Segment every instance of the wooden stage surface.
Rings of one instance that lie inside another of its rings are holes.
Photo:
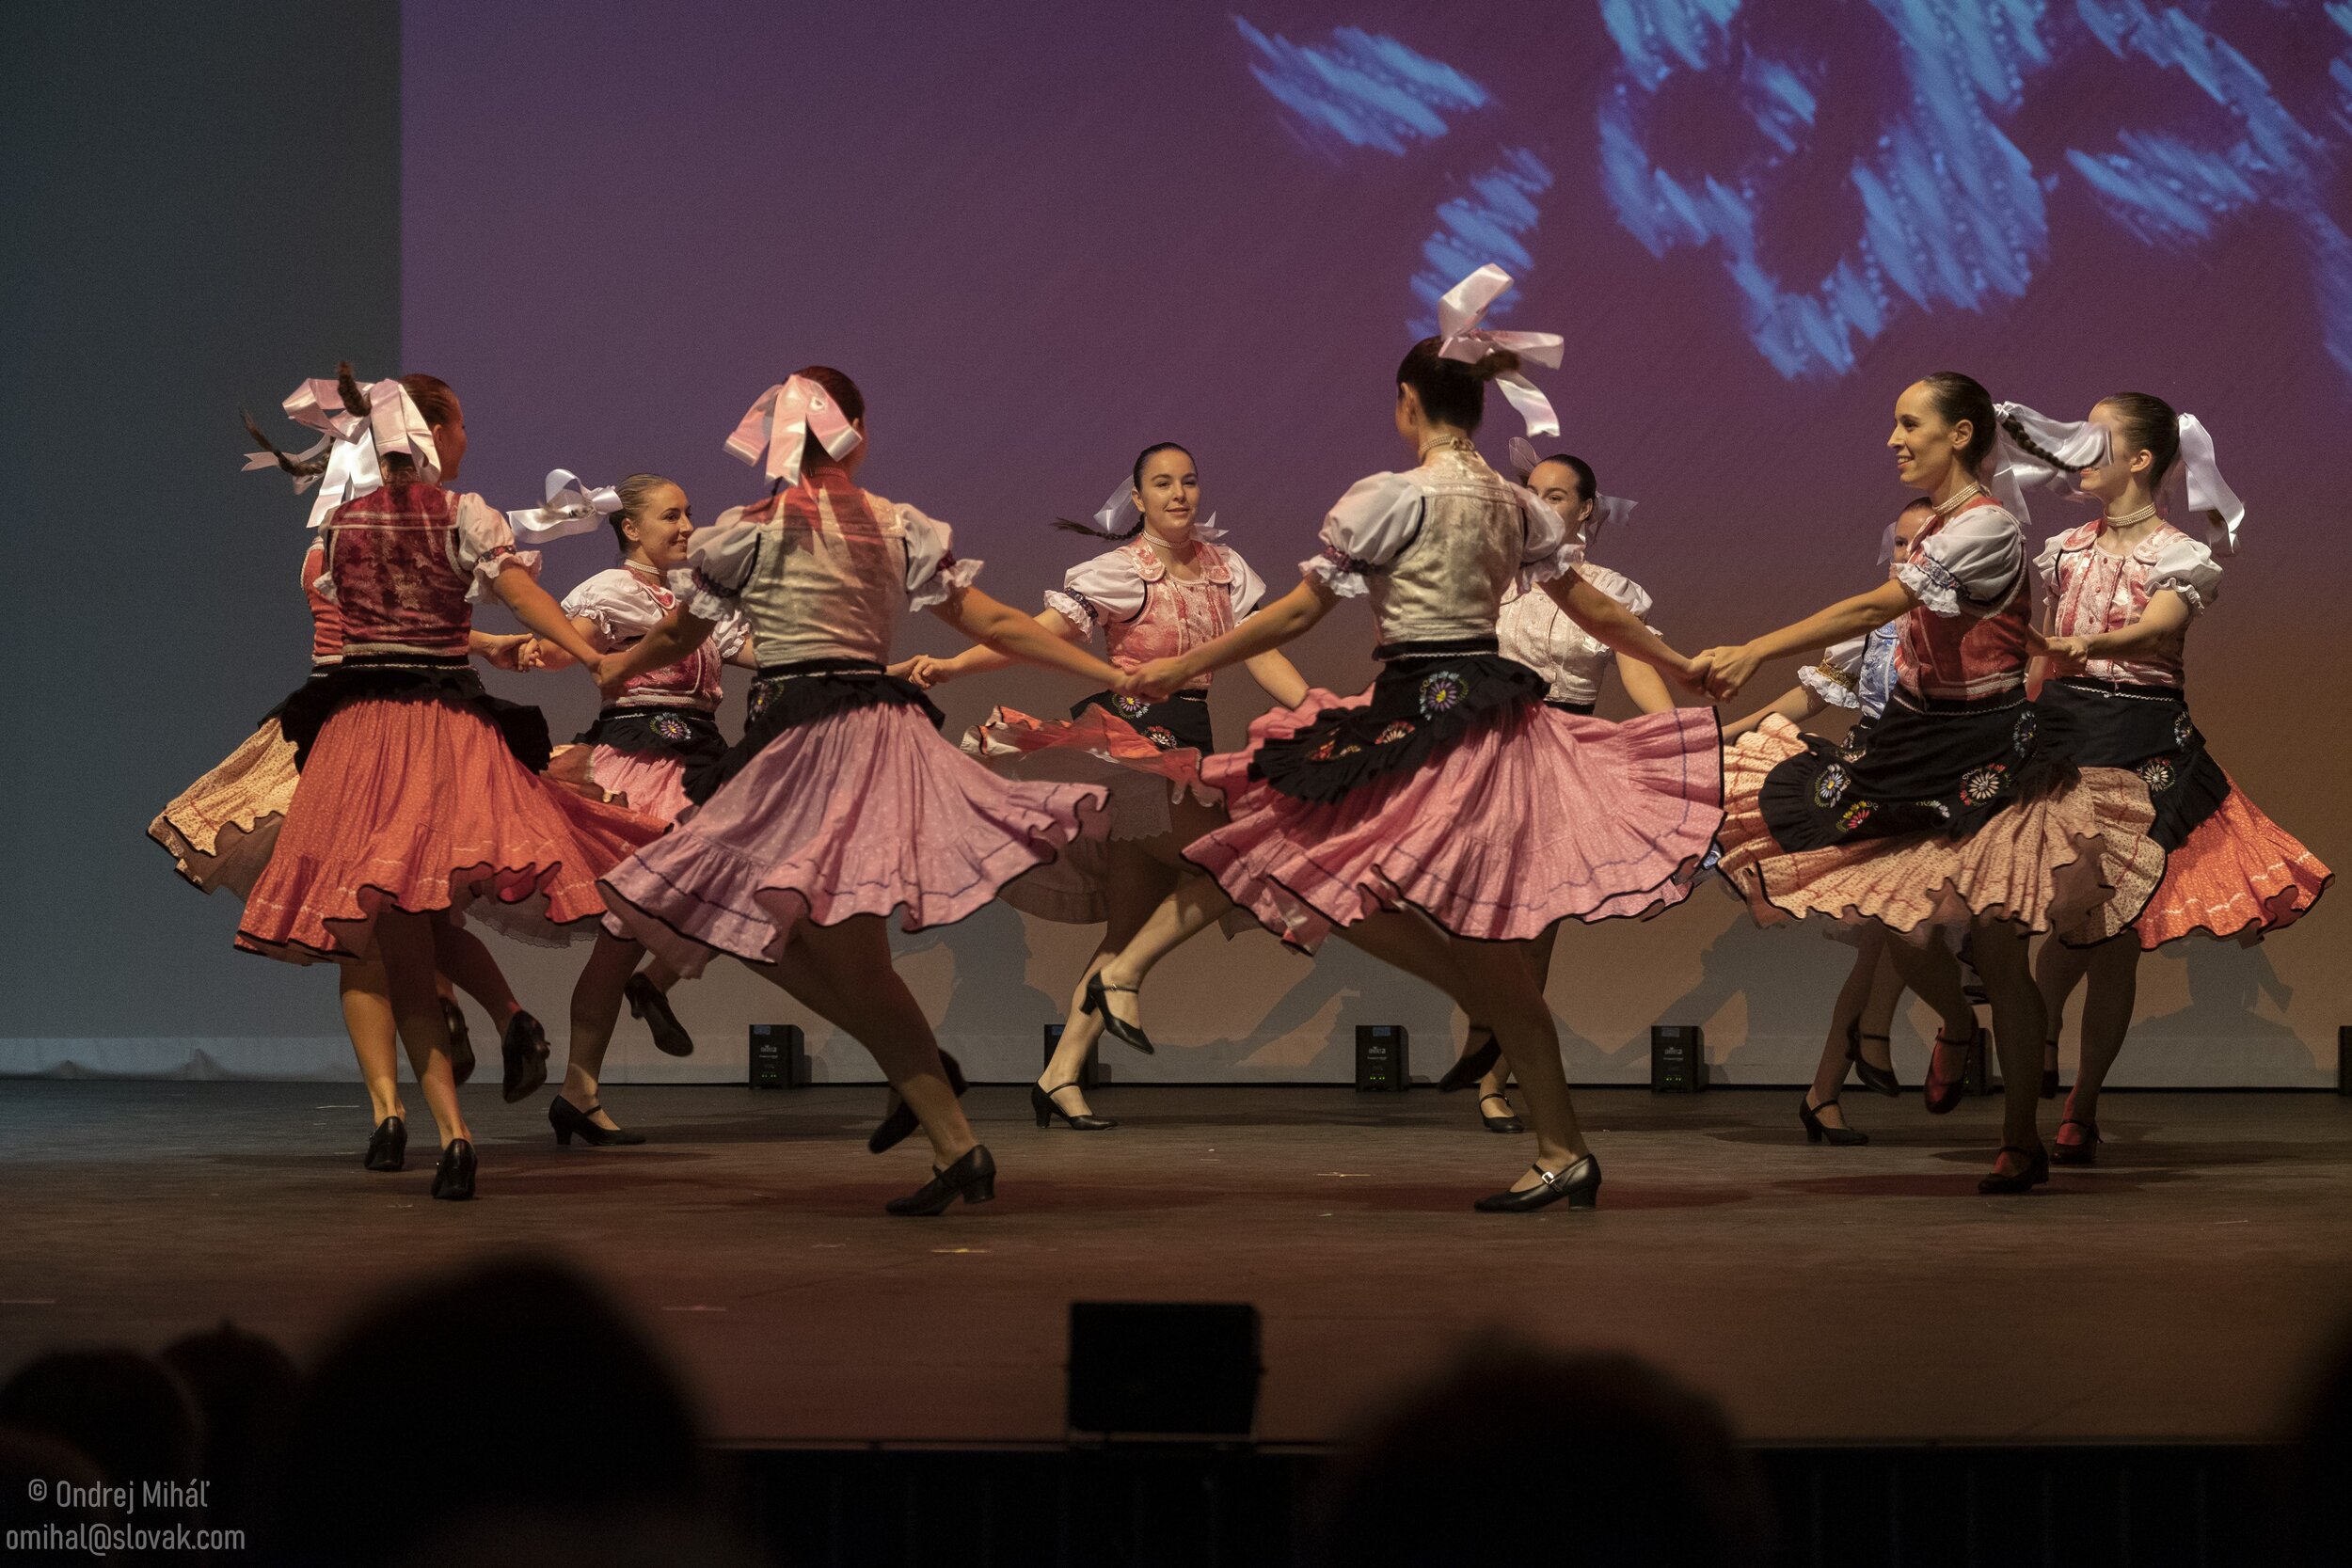
[[[862,1150],[878,1089],[620,1088],[612,1108],[657,1141],[628,1150],[557,1149],[537,1100],[508,1108],[490,1086],[467,1091],[482,1153],[482,1198],[468,1206],[428,1202],[431,1140],[413,1089],[410,1168],[389,1176],[359,1168],[367,1115],[356,1085],[21,1081],[0,1082],[0,1372],[58,1343],[121,1340],[146,1347],[229,1317],[307,1354],[344,1311],[439,1264],[544,1248],[590,1264],[631,1304],[697,1385],[714,1433],[741,1443],[1048,1441],[1060,1438],[1066,1303],[1073,1299],[1254,1301],[1265,1315],[1262,1439],[1312,1444],[1339,1436],[1364,1402],[1482,1333],[1638,1351],[1718,1394],[1748,1437],[1768,1442],[2244,1441],[2272,1433],[2308,1359],[2352,1307],[2352,1101],[2314,1094],[2113,1093],[2101,1164],[2022,1201],[1974,1195],[1994,1142],[1996,1101],[1974,1100],[1945,1119],[1850,1088],[1846,1102],[1877,1141],[1860,1150],[1805,1147],[1788,1091],[1714,1091],[1689,1100],[1612,1089],[1579,1096],[1608,1179],[1597,1213],[1480,1216],[1468,1200],[1512,1180],[1532,1145],[1479,1131],[1467,1097],[1358,1095],[1344,1088],[1112,1088],[1096,1104],[1127,1125],[1101,1136],[1033,1129],[1021,1089],[978,1086],[967,1103],[1002,1168],[997,1203],[929,1222],[885,1218],[879,1206],[924,1176],[915,1144],[877,1160]]]

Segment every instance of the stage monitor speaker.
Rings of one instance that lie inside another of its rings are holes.
[[[1066,1420],[1072,1433],[1133,1437],[1247,1438],[1252,1433],[1262,1368],[1260,1317],[1256,1307],[1246,1304],[1074,1302],[1070,1306]]]
[[[1992,1073],[1993,1045],[1990,1031],[1979,1026],[1968,1055],[1964,1077],[1965,1093],[1982,1098],[2001,1091]]]
[[[1089,1049],[1075,1080],[1082,1089],[1091,1090],[1110,1078],[1109,1069],[1097,1064],[1098,1050]],[[1049,1022],[1042,1027],[1043,1046],[1041,1067],[1050,1065],[1064,1034],[1065,1024]]]
[[[2338,1062],[2337,1091],[2339,1095],[2352,1096],[2352,1025],[2339,1026],[2338,1040],[2339,1053]]]
[[[807,1086],[812,1081],[812,1071],[806,1055],[803,1031],[795,1024],[752,1024],[749,1029],[749,1086],[754,1088],[783,1089]]]
[[[1359,1025],[1355,1031],[1355,1085],[1358,1092],[1404,1092],[1409,1088],[1409,1032],[1400,1024]]]
[[[1708,1077],[1703,1029],[1695,1025],[1671,1025],[1654,1024],[1650,1033],[1651,1088],[1654,1093],[1697,1093],[1706,1089]]]

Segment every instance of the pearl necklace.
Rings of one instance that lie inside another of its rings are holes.
[[[2126,515],[2109,515],[2105,517],[2105,525],[2110,529],[2120,529],[2131,527],[2155,517],[2158,508],[2152,502],[2142,508]]]
[[[1967,502],[1982,493],[1982,485],[1978,483],[1972,483],[1943,502],[1935,504],[1935,509],[1941,516],[1947,517]]]

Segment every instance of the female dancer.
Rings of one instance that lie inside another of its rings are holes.
[[[1848,1125],[1839,1101],[1848,1073],[1857,1073],[1867,1087],[1892,1099],[1901,1092],[1891,1060],[1891,1025],[1906,986],[1887,951],[1887,928],[1872,921],[1835,930],[1855,942],[1854,963],[1837,996],[1815,1080],[1802,1098],[1798,1116],[1809,1143],[1855,1148],[1869,1143],[1868,1134]],[[1801,671],[1798,683],[1769,706],[1724,727],[1727,745],[1758,728],[1769,715],[1798,724],[1833,706],[1856,710],[1844,744],[1851,747],[1882,715],[1896,680],[1896,649],[1903,623],[1898,618],[1828,649],[1820,663]],[[1932,503],[1921,496],[1907,503],[1888,530],[1883,557],[1890,580],[1897,580],[1914,540],[1936,514]]]
[[[202,893],[224,889],[242,901],[267,864],[299,780],[294,746],[280,727],[281,701],[235,752],[177,796],[150,825],[149,836],[173,854],[177,871]],[[368,1170],[399,1170],[405,1165],[405,1115],[397,1077],[398,1039],[381,962],[373,957],[338,961],[341,1008],[370,1100],[373,1130],[362,1163]],[[436,930],[437,988],[451,1040],[453,1081],[462,1085],[476,1068],[463,1012],[450,992],[453,976],[505,1031],[527,1042],[545,1039],[539,1022],[520,1007],[489,951],[473,933],[451,925]],[[312,619],[312,679],[320,678],[342,662],[341,611],[316,586],[325,569],[324,543],[314,540],[305,553],[301,583]],[[500,636],[472,632],[469,651],[501,668],[517,669],[527,657],[528,634]],[[327,458],[283,460],[298,481],[317,477]]]
[[[2301,917],[2332,879],[2328,867],[2256,807],[2212,757],[2185,701],[2184,651],[2188,626],[2216,598],[2222,569],[2208,546],[2189,537],[2162,515],[2167,477],[2186,468],[2185,502],[2215,519],[2215,537],[2233,541],[2243,509],[2213,466],[2212,442],[2201,424],[2153,395],[2122,392],[2094,404],[2088,422],[2106,435],[2106,461],[2073,470],[2082,492],[2103,503],[2104,516],[2052,537],[2034,563],[2050,597],[2048,653],[2054,673],[2037,702],[2045,725],[2067,736],[2085,763],[2134,769],[2146,785],[2156,815],[2153,836],[2169,852],[2163,881],[2130,928],[2090,946],[2045,942],[2035,967],[2048,1023],[2047,1056],[2053,1059],[2068,997],[2088,976],[2079,1066],[2057,1134],[2056,1163],[2091,1164],[2100,1140],[2096,1117],[2100,1090],[2123,1044],[2133,1013],[2140,953],[2199,932],[2249,942]],[[2035,442],[2022,409],[2006,427],[2010,438],[2054,467],[2068,467]]]
[[[2044,1014],[2026,962],[2027,935],[2135,914],[2161,875],[2162,852],[2146,834],[2153,816],[2137,778],[2119,769],[2083,768],[2041,728],[2024,689],[2031,594],[2018,520],[1985,494],[1978,474],[1995,446],[1995,411],[1982,386],[1962,374],[1942,372],[1902,392],[1888,442],[1903,483],[1927,494],[1938,514],[1915,538],[1894,580],[1738,647],[1709,649],[1699,660],[1712,683],[1736,691],[1766,662],[1901,618],[1896,688],[1882,717],[1855,745],[1804,737],[1775,714],[1728,753],[1723,868],[1761,923],[1814,913],[1877,921],[1904,935],[1936,925],[1964,926],[1991,1000],[2006,1092],[2002,1148],[1981,1193],[2023,1193],[2047,1181],[2048,1161],[2035,1123]],[[1976,1028],[1953,955],[1938,942],[1888,944],[1906,983],[1943,1016],[1927,1092],[1957,1094],[1958,1071],[1938,1075],[1938,1063],[1963,1063]]]
[[[1206,673],[1161,702],[1100,690],[1073,706],[1070,721],[1044,722],[999,706],[965,743],[969,752],[1010,760],[1012,776],[1100,782],[1109,790],[1108,839],[1073,844],[1059,860],[1010,883],[1001,896],[1017,910],[1061,923],[1104,923],[1106,930],[1074,988],[1058,1047],[1031,1090],[1032,1110],[1040,1127],[1058,1119],[1076,1132],[1104,1131],[1118,1123],[1092,1114],[1078,1080],[1103,1028],[1101,1012],[1088,1006],[1089,985],[1108,957],[1124,947],[1188,868],[1181,848],[1226,820],[1213,795],[1200,781],[1200,759],[1214,752]],[[1179,444],[1163,442],[1145,449],[1133,467],[1130,484],[1105,507],[1100,529],[1058,519],[1058,527],[1121,545],[1072,567],[1035,620],[1050,634],[1083,645],[1099,626],[1111,665],[1123,671],[1212,640],[1255,610],[1263,595],[1263,581],[1209,523],[1195,525],[1201,491],[1194,457]],[[916,659],[909,678],[925,688],[1012,662],[1005,654],[978,645],[948,659]],[[1246,661],[1254,679],[1282,707],[1303,701],[1308,686],[1283,654],[1270,651]]]
[[[1594,713],[1603,683],[1612,668],[1642,714],[1664,712],[1677,705],[1662,679],[1649,665],[1628,654],[1615,652],[1579,626],[1547,594],[1514,582],[1502,597],[1497,626],[1500,655],[1534,671],[1547,682],[1546,705],[1584,717]],[[1605,523],[1631,512],[1631,503],[1599,495],[1593,470],[1581,457],[1560,454],[1540,459],[1524,437],[1514,437],[1510,449],[1518,479],[1566,522],[1572,542],[1588,555],[1578,575],[1646,624],[1652,598],[1637,583],[1589,561],[1590,550]],[[1470,1039],[1480,1040],[1439,1082],[1441,1091],[1465,1087],[1476,1077],[1481,1124],[1492,1133],[1518,1133],[1525,1128],[1512,1110],[1492,1032],[1483,1023],[1470,1025]],[[1548,984],[1559,927],[1556,923],[1526,946],[1539,995]]]
[[[691,657],[633,677],[578,738],[580,757],[596,787],[642,814],[671,823],[690,806],[684,780],[691,769],[716,766],[727,748],[715,716],[723,696],[722,664],[756,669],[757,658],[740,616],[728,615]],[[624,650],[659,626],[679,603],[688,546],[694,533],[691,506],[682,487],[660,476],[640,472],[613,487],[620,507],[608,516],[622,549],[622,564],[589,577],[564,598],[561,608],[583,641],[603,654]],[[657,1048],[673,1056],[690,1056],[695,1046],[666,1000],[678,976],[658,958],[628,978],[624,994],[633,1015],[647,1022]],[[600,1060],[586,1062],[575,1045],[563,1097],[582,1110],[596,1103]],[[572,661],[559,649],[541,645],[534,652],[539,664],[553,670]],[[584,1136],[591,1145],[612,1141],[599,1127]]]
[[[1418,466],[1359,482],[1334,508],[1298,586],[1230,633],[1135,673],[1149,695],[1295,640],[1345,596],[1371,595],[1386,671],[1354,700],[1315,689],[1302,705],[1258,719],[1246,752],[1211,758],[1203,772],[1225,795],[1232,820],[1185,849],[1211,875],[1184,883],[1101,974],[1103,994],[1129,990],[1156,957],[1236,903],[1292,943],[1311,952],[1328,930],[1436,985],[1492,1028],[1521,1085],[1538,1144],[1536,1163],[1510,1190],[1479,1199],[1481,1210],[1526,1212],[1565,1197],[1574,1209],[1594,1207],[1602,1175],[1575,1120],[1550,1012],[1518,945],[1563,918],[1637,913],[1678,895],[1720,823],[1720,748],[1712,712],[1678,709],[1613,725],[1543,706],[1543,679],[1495,652],[1500,601],[1513,580],[1537,584],[1599,641],[1681,676],[1692,667],[1623,607],[1577,576],[1581,557],[1560,515],[1487,467],[1472,444],[1488,380],[1500,378],[1543,433],[1557,430],[1540,393],[1517,374],[1518,342],[1556,364],[1557,338],[1479,331],[1478,314],[1510,280],[1490,265],[1441,301],[1442,335],[1418,342],[1397,368],[1393,423]]]
[[[929,1214],[993,1196],[994,1161],[967,1126],[927,1020],[893,967],[882,918],[898,910],[906,930],[961,920],[1080,832],[1082,815],[1104,805],[1103,788],[999,780],[935,734],[936,712],[916,688],[883,672],[900,606],[922,609],[1009,653],[1115,686],[1122,674],[970,586],[981,563],[954,558],[947,526],[859,488],[853,479],[867,453],[863,393],[839,370],[812,366],[769,389],[727,444],[739,458],[766,463],[778,486],[764,502],[729,513],[688,546],[696,589],[690,600],[602,673],[605,689],[692,653],[730,610],[740,609],[766,660],[752,692],[745,736],[716,768],[688,784],[707,799],[669,834],[614,868],[604,880],[613,928],[631,931],[681,975],[698,974],[713,953],[733,954],[859,1041],[875,1056],[902,1102],[868,1145],[884,1148],[920,1122],[938,1167],[924,1188],[887,1206],[892,1213]]]
[[[466,663],[471,593],[495,592],[531,630],[589,664],[598,660],[533,578],[537,560],[516,553],[507,519],[475,496],[457,496],[438,482],[456,478],[468,447],[461,405],[446,383],[421,374],[360,388],[344,366],[340,390],[355,417],[374,419],[383,486],[339,504],[323,522],[324,591],[338,606],[344,634],[342,664],[290,700],[281,721],[303,770],[270,862],[249,894],[237,939],[239,948],[302,963],[318,957],[380,955],[400,1035],[442,1140],[433,1196],[463,1200],[474,1194],[476,1157],[455,1092],[448,1034],[433,984],[436,931],[467,907],[555,941],[603,912],[594,876],[660,832],[660,824],[579,796],[542,777],[548,741],[537,711],[488,699]],[[545,1080],[546,1046],[507,1034],[506,1098],[516,1100]],[[636,965],[630,945],[600,932],[582,987],[602,970]]]

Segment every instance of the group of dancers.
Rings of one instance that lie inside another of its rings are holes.
[[[433,376],[305,382],[285,409],[321,436],[308,452],[255,454],[320,488],[301,578],[313,618],[312,673],[230,758],[174,800],[150,829],[196,885],[242,896],[238,948],[299,963],[332,960],[375,1118],[365,1165],[401,1169],[407,1132],[395,1066],[404,1046],[441,1142],[433,1196],[472,1196],[477,1159],[456,1091],[475,1066],[453,984],[499,1022],[505,1098],[522,1100],[547,1081],[549,1045],[471,927],[593,946],[571,996],[565,1072],[548,1117],[561,1142],[640,1143],[602,1107],[597,1075],[624,1004],[673,1054],[693,1049],[669,998],[716,955],[733,955],[870,1051],[893,1089],[870,1149],[923,1136],[932,1174],[889,1212],[926,1215],[993,1196],[996,1163],[961,1114],[962,1076],[893,967],[884,919],[912,930],[961,919],[998,896],[1041,917],[1104,926],[1031,1104],[1039,1125],[1105,1132],[1077,1082],[1102,1035],[1148,1053],[1140,993],[1157,961],[1208,927],[1260,925],[1308,954],[1334,934],[1445,991],[1470,1022],[1444,1087],[1477,1085],[1486,1128],[1534,1133],[1534,1164],[1480,1211],[1594,1207],[1603,1173],[1578,1123],[1545,990],[1561,925],[1654,914],[1718,874],[1763,924],[1812,917],[1855,942],[1857,958],[1799,1117],[1813,1142],[1865,1143],[1837,1100],[1849,1074],[1895,1094],[1887,1024],[1906,988],[1943,1019],[1923,1091],[1931,1112],[1951,1108],[1979,1034],[1963,957],[1988,1001],[2006,1093],[2001,1148],[1980,1191],[2020,1194],[2096,1155],[2098,1093],[2128,1030],[2138,955],[2188,934],[2250,941],[2302,915],[2330,879],[2326,866],[2252,805],[2209,755],[2185,704],[2184,644],[2243,519],[2201,422],[2140,393],[2105,398],[2081,423],[2049,420],[1947,372],[1903,388],[1887,445],[1915,500],[1887,531],[1882,583],[1751,641],[1684,655],[1660,637],[1644,590],[1589,559],[1605,523],[1625,514],[1582,459],[1514,440],[1508,479],[1473,444],[1493,382],[1538,437],[1560,427],[1525,367],[1560,363],[1561,339],[1481,325],[1508,277],[1489,265],[1458,284],[1395,372],[1392,428],[1412,466],[1361,480],[1334,504],[1295,584],[1278,596],[1207,518],[1193,454],[1174,442],[1147,448],[1091,527],[1099,546],[1029,617],[981,593],[947,526],[858,483],[873,449],[863,392],[839,370],[812,365],[767,389],[726,444],[768,478],[767,495],[698,528],[682,487],[649,472],[596,492],[558,471],[548,506],[507,515],[455,488],[468,445],[458,397]],[[1061,720],[998,707],[957,747],[926,692],[1019,660],[1072,673],[1094,690]],[[1353,697],[1311,687],[1279,650],[1349,597],[1369,599],[1382,673]],[[558,750],[537,710],[487,696],[469,658],[511,669],[583,668],[606,698],[590,731]],[[536,544],[610,525],[623,559],[558,602],[538,586]],[[1216,751],[1205,697],[1216,672],[1238,663],[1272,699],[1239,752]],[[2066,1001],[2087,980],[2081,1065],[2051,1149],[2037,1126]],[[1730,725],[1670,689],[1729,702],[1771,661],[1827,649],[1784,697]],[[2072,487],[2105,512],[2027,553],[2026,487]],[[903,612],[928,609],[973,642],[955,657],[889,657]],[[755,669],[740,738],[716,722],[723,663]],[[527,630],[497,638],[471,629],[472,602],[500,598]],[[1620,723],[1593,716],[1612,668],[1641,713]],[[1857,714],[1836,739],[1799,728],[1830,706]],[[2202,543],[2167,518],[2209,518]]]

